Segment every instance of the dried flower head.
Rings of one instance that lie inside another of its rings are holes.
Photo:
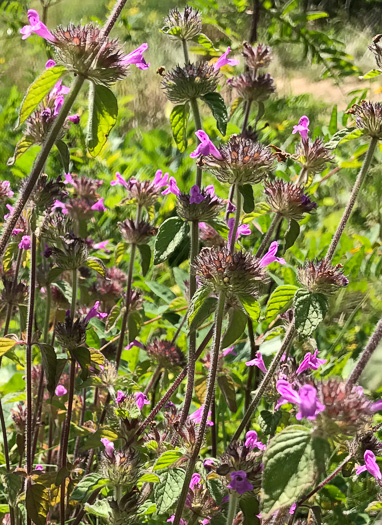
[[[282,180],[273,180],[265,183],[265,193],[273,212],[277,213],[289,219],[301,220],[305,212],[306,213],[311,213],[313,209],[317,208],[317,204],[311,200],[308,196],[304,194],[303,188],[299,187],[294,184],[288,183]]]
[[[202,283],[212,288],[217,293],[225,291],[227,295],[236,295],[241,293],[245,293],[257,296],[261,287],[267,280],[267,275],[259,260],[249,253],[240,251],[231,254],[227,247],[220,248],[209,248],[205,247],[201,251],[196,259],[194,266],[196,274]]]
[[[86,263],[88,256],[88,244],[83,240],[70,233],[68,233],[60,239],[61,241],[59,245],[52,248],[52,255],[54,260],[58,267],[67,270],[72,270],[77,269]]]
[[[254,184],[260,182],[270,171],[274,162],[274,158],[273,154],[269,148],[251,140],[250,138],[245,138],[240,135],[232,135],[227,143],[219,147],[220,159],[211,154],[201,157],[200,163],[203,169],[210,171],[220,182],[231,184]]]
[[[187,496],[186,507],[192,514],[194,517],[195,515],[200,519],[210,519],[219,513],[220,508],[212,497],[208,489],[201,480],[197,483],[191,482]],[[200,478],[200,474],[193,474],[197,482]]]
[[[183,353],[178,346],[174,344],[170,341],[155,339],[153,339],[146,347],[147,352],[158,364],[166,369],[171,369],[175,367],[183,367],[186,363],[186,359]]]
[[[257,75],[255,71],[248,71],[230,79],[227,81],[231,87],[236,89],[240,97],[247,101],[252,101],[261,102],[265,101],[274,93],[276,89],[273,78],[270,74],[263,74]]]
[[[54,214],[46,217],[40,229],[40,234],[48,244],[48,245],[52,246],[56,245],[60,246],[61,240],[68,232],[73,232],[74,225],[72,219],[62,215],[58,214]],[[51,255],[51,249],[50,252]]]
[[[117,223],[124,239],[131,244],[135,244],[139,245],[148,243],[151,238],[157,233],[157,229],[144,221],[140,221],[137,225],[133,219],[126,219],[125,221]]]
[[[199,190],[199,187],[195,185],[191,189],[190,194],[182,193],[178,196],[176,208],[179,217],[187,221],[196,221],[201,222],[210,220],[216,218],[224,205],[223,200],[216,196],[213,187],[209,187]]]
[[[102,453],[100,464],[100,470],[103,477],[110,479],[111,486],[118,486],[120,485],[131,488],[135,485],[141,474],[141,470],[140,466],[141,464],[139,452],[131,447],[122,451],[114,451],[114,454]]]
[[[184,41],[191,40],[202,32],[202,20],[198,10],[194,9],[190,6],[186,6],[181,13],[177,8],[170,10],[168,17],[164,20],[165,26],[161,31],[172,39],[178,39]]]
[[[378,103],[368,102],[364,100],[357,104],[355,104],[346,112],[355,116],[356,126],[366,134],[371,137],[381,139],[382,137],[382,104],[377,102]]]
[[[182,67],[178,66],[165,75],[162,82],[162,87],[168,99],[175,104],[182,104],[196,98],[203,96],[216,90],[218,84],[219,74],[219,70],[217,70],[206,62],[202,62],[197,64],[193,64],[189,63]]]
[[[48,208],[52,206],[55,200],[63,198],[67,194],[64,190],[65,186],[62,181],[60,176],[55,180],[48,180],[47,174],[42,174],[39,179],[33,192],[30,201],[31,207],[36,208],[42,208],[44,211]]]
[[[117,267],[110,267],[112,268],[107,268],[105,278],[97,273],[97,279],[93,287],[94,291],[101,296],[103,302],[116,299],[122,296],[127,278],[126,273],[121,270]]]
[[[325,168],[325,164],[333,161],[334,157],[330,150],[325,147],[323,141],[317,138],[314,142],[308,140],[303,140],[296,145],[296,151],[292,158],[305,168],[306,168],[308,172],[319,173]]]
[[[251,69],[256,70],[260,68],[264,68],[268,66],[272,60],[271,49],[270,47],[263,44],[259,44],[255,47],[253,47],[248,43],[244,41],[242,54],[245,60],[247,66]]]
[[[70,315],[66,315],[64,322],[56,323],[56,336],[57,340],[62,347],[69,351],[73,350],[78,347],[84,345],[86,341],[86,333],[87,323],[84,318],[78,318],[74,322]]]
[[[334,266],[324,260],[317,261],[307,261],[302,267],[298,269],[298,278],[301,284],[309,291],[315,293],[322,293],[328,295],[335,293],[339,288],[347,286],[349,282],[347,278],[343,274],[342,265],[338,264]]]
[[[135,178],[131,178],[127,181],[123,178],[119,172],[116,173],[115,178],[111,183],[112,186],[119,184],[123,185],[127,189],[128,195],[128,200],[134,199],[137,205],[144,206],[148,208],[155,204],[159,196],[161,191],[166,184],[169,176],[168,172],[163,175],[162,170],[157,170],[154,179],[151,181],[147,180],[143,181],[139,181]]]
[[[373,38],[372,44],[368,46],[369,50],[372,51],[375,57],[376,62],[379,68],[382,69],[382,46],[381,42],[382,36],[380,33]]]

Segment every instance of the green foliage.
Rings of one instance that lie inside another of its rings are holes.
[[[161,514],[165,513],[173,504],[179,496],[182,488],[185,475],[185,470],[178,468],[165,470],[161,476],[161,482],[155,485],[154,494],[158,513]]]
[[[294,299],[295,321],[295,326],[299,334],[304,337],[310,337],[323,319],[326,314],[328,306],[327,300],[324,295],[317,293],[312,293],[305,290],[301,289],[296,292]]]
[[[216,121],[218,130],[224,135],[226,134],[227,125],[228,119],[228,115],[226,106],[223,97],[219,93],[213,92],[205,95],[200,98],[209,106]]]
[[[180,152],[184,152],[187,146],[187,124],[189,117],[190,111],[188,102],[183,105],[178,105],[173,107],[170,117],[170,121],[174,139],[178,147]]]
[[[188,235],[189,229],[189,225],[177,217],[171,217],[161,224],[157,235],[155,241],[154,264],[158,264],[167,260],[179,246],[183,240]]]
[[[94,157],[100,153],[104,147],[108,139],[110,132],[116,123],[118,112],[118,105],[117,100],[112,91],[104,86],[92,84],[91,82],[89,90],[89,113],[87,135],[87,145],[89,153]]]

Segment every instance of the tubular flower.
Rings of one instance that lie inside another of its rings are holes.
[[[29,37],[34,33],[45,39],[50,42],[55,42],[55,37],[41,21],[40,21],[38,12],[32,9],[30,9],[27,14],[30,25],[26,25],[20,29],[20,33],[23,35],[22,38],[23,40]]]
[[[364,458],[365,464],[366,465],[360,466],[356,469],[356,474],[359,474],[358,475],[363,472],[367,471],[374,477],[378,480],[382,480],[382,476],[380,468],[376,461],[376,458],[374,454],[371,450],[366,450],[364,454]]]
[[[265,183],[265,192],[269,204],[273,212],[278,213],[284,217],[298,221],[302,219],[305,213],[311,213],[317,206],[304,192],[303,188],[281,180],[276,180]]]
[[[166,189],[162,191],[162,195],[167,195],[171,193],[177,196],[180,196],[181,193],[179,188],[178,188],[176,180],[174,177],[170,177],[168,185]]]
[[[226,486],[235,491],[239,494],[242,495],[247,492],[253,490],[253,485],[248,481],[246,472],[242,471],[230,472],[231,482]]]
[[[296,416],[296,419],[300,420],[304,418],[311,420],[315,420],[319,412],[325,411],[325,407],[317,398],[317,391],[315,387],[307,384],[301,387],[298,392],[292,388],[292,386],[287,380],[278,380],[276,386],[277,390],[282,395],[277,404],[277,407],[289,402],[298,405],[299,411]]]
[[[191,189],[189,194],[180,193],[177,199],[177,205],[176,205],[178,216],[187,221],[196,221],[201,222],[210,220],[216,218],[223,207],[224,203],[222,199],[218,198],[215,194],[213,186],[209,186],[201,190],[196,184]]]
[[[276,254],[278,250],[279,245],[277,241],[273,241],[275,242],[272,242],[268,251],[262,258],[260,261],[260,265],[261,267],[265,267],[274,262],[277,262],[283,265],[287,264],[283,258],[276,257]]]
[[[251,231],[250,227],[246,224],[241,224],[237,229],[235,242],[237,241],[240,236],[244,236],[251,235]],[[231,244],[232,237],[233,233],[234,223],[235,225],[235,220],[233,217],[228,220],[229,233],[228,238],[228,243]]]
[[[24,235],[21,240],[18,246],[20,248],[18,249],[29,250],[31,246],[31,239],[29,235]]]
[[[162,87],[168,99],[175,104],[183,104],[190,101],[215,91],[218,85],[219,75],[219,70],[215,70],[214,66],[210,65],[205,62],[195,64],[189,63],[182,67],[178,66],[165,75],[162,81]]]
[[[258,441],[257,431],[249,431],[246,433],[245,446],[251,449],[252,451],[255,447],[261,450],[265,450],[267,448],[266,447],[262,442]]]
[[[162,30],[162,32],[172,39],[187,40],[191,40],[202,32],[202,21],[198,10],[196,10],[187,5],[181,13],[177,8],[170,10],[168,17],[164,20],[165,26]]]
[[[316,370],[323,364],[324,364],[328,361],[325,359],[320,359],[316,356],[318,355],[318,350],[316,350],[312,355],[311,352],[307,352],[305,355],[303,360],[297,370],[296,373],[298,375],[305,371],[309,369]]]
[[[201,407],[191,414],[189,415],[188,419],[195,422],[196,424],[200,424],[202,419],[203,409],[204,411],[204,405],[201,406]],[[210,426],[214,426],[214,423],[210,420],[208,418],[212,417],[211,416],[211,411],[208,412],[207,420],[207,425]]]
[[[99,200],[94,203],[91,207],[92,210],[102,212],[107,211],[107,209],[104,204],[103,202],[104,200],[105,199],[101,198]]]
[[[148,44],[144,43],[136,49],[124,57],[121,61],[122,64],[129,64],[127,65],[134,64],[138,69],[145,70],[149,68],[150,64],[146,63],[145,58],[144,60],[143,54],[148,48]]]
[[[207,134],[203,130],[199,130],[194,133],[200,141],[200,143],[194,151],[190,155],[191,158],[197,158],[201,155],[206,156],[211,155],[220,160],[222,157],[218,149],[214,145]]]
[[[55,395],[59,397],[62,396],[66,395],[67,391],[67,389],[62,385],[58,385],[55,390]]]
[[[0,182],[0,199],[4,199],[8,197],[12,197],[14,194],[14,193],[10,188],[10,182],[5,180]]]
[[[240,97],[247,101],[265,102],[276,90],[272,76],[268,74],[263,74],[257,75],[256,71],[249,71],[230,79],[227,81],[230,86],[236,89]]]
[[[101,438],[100,440],[102,444],[103,444],[105,448],[105,452],[107,456],[112,457],[114,456],[114,443],[106,438]]]
[[[137,392],[134,394],[135,396],[136,403],[140,411],[141,409],[142,411],[143,406],[149,404],[151,404],[150,403],[145,394],[141,392]]]
[[[294,134],[299,133],[301,137],[304,141],[308,139],[309,125],[309,118],[305,115],[300,118],[298,125],[295,125],[293,129],[292,134]]]
[[[317,261],[306,261],[303,267],[299,268],[297,272],[300,283],[309,291],[313,293],[322,293],[327,295],[331,295],[336,292],[339,288],[347,286],[349,281],[343,274],[343,270],[340,264],[333,266],[324,260]]]
[[[267,373],[267,369],[264,363],[262,355],[260,352],[257,352],[256,357],[255,359],[245,362],[246,366],[257,366],[263,373]]]
[[[218,70],[222,67],[227,66],[225,65],[235,66],[239,64],[239,60],[235,59],[228,59],[227,57],[231,50],[229,46],[226,51],[213,65],[215,70]]]

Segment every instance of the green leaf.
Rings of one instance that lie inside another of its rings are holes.
[[[325,147],[330,150],[334,150],[343,140],[350,136],[355,132],[359,131],[357,128],[353,127],[349,128],[344,128],[335,133],[332,137],[330,141],[325,144]]]
[[[7,352],[13,348],[17,343],[15,340],[4,337],[0,337],[0,357],[4,356]]]
[[[7,247],[3,257],[3,268],[4,272],[8,272],[11,269],[13,256],[18,252],[18,243],[16,242],[10,242]]]
[[[142,324],[142,319],[140,313],[136,311],[137,312],[131,312],[128,317],[128,335],[129,343],[131,343],[138,335],[140,331]]]
[[[66,300],[70,303],[71,303],[72,297],[72,288],[70,284],[66,281],[60,280],[56,280],[55,285],[63,294]]]
[[[91,360],[90,353],[89,349],[85,347],[78,347],[74,349],[71,352],[72,357],[79,363],[82,370],[81,374],[81,378],[84,380],[87,378],[90,364]]]
[[[240,310],[234,310],[230,312],[230,318],[229,323],[223,338],[222,345],[223,349],[233,344],[242,334],[247,324],[247,315]]]
[[[143,245],[138,245],[139,253],[140,251],[141,259],[142,274],[144,277],[147,273],[150,267],[151,257],[151,250],[150,246],[146,244],[141,244]]]
[[[94,257],[88,257],[86,264],[88,267],[94,270],[98,273],[103,277],[107,276],[106,275],[106,268],[102,260],[98,258]]]
[[[359,78],[364,80],[374,78],[382,74],[382,71],[374,69],[372,69],[364,75]]]
[[[169,26],[165,26],[159,30],[161,32],[168,35],[176,36],[180,36],[182,31],[181,27],[177,26],[175,26],[170,28]]]
[[[261,310],[260,306],[258,302],[254,297],[249,294],[240,294],[239,299],[245,310],[252,321],[257,322],[259,318]]]
[[[56,146],[59,152],[60,157],[62,165],[63,165],[64,172],[67,173],[70,171],[70,154],[68,146],[63,140],[57,140],[56,142]]]
[[[127,244],[123,242],[121,242],[116,246],[115,253],[115,261],[116,265],[120,265],[119,264],[122,260],[127,248]]]
[[[154,264],[159,264],[167,260],[170,255],[175,251],[189,232],[189,224],[176,217],[171,217],[162,223],[155,240]]]
[[[217,303],[217,298],[213,297],[208,297],[202,304],[193,317],[192,321],[189,326],[190,331],[195,330],[206,320],[215,312]]]
[[[87,135],[87,146],[90,154],[94,157],[100,153],[107,141],[111,130],[115,125],[118,113],[118,104],[116,99],[111,90],[104,86],[91,84],[89,92],[89,115]]]
[[[216,51],[218,50],[214,47],[213,42],[204,34],[202,33],[198,35],[195,35],[192,39],[193,42],[197,43],[209,51]]]
[[[107,318],[106,319],[105,329],[105,333],[107,333],[111,331],[115,326],[121,314],[122,313],[120,304],[116,304],[118,305],[113,306]]]
[[[154,496],[157,507],[158,514],[163,514],[169,509],[178,498],[181,492],[185,476],[185,470],[178,468],[168,470],[163,473],[161,482],[154,487]]]
[[[313,486],[324,467],[327,443],[312,438],[310,429],[299,425],[295,425],[286,428],[272,439],[267,447],[263,457],[264,466],[262,498],[262,517],[266,519],[278,510],[292,505]]]
[[[240,497],[239,502],[240,509],[243,513],[244,518],[243,525],[252,525],[260,523],[257,517],[260,512],[259,507],[259,503],[258,498],[251,493],[248,492]]]
[[[310,21],[312,21],[318,19],[325,18],[329,16],[329,14],[325,12],[318,12],[319,11],[315,12],[309,13],[306,15],[306,19]]]
[[[273,413],[271,411],[263,410],[260,414],[258,422],[263,433],[268,436],[273,436],[275,433],[282,416],[282,411],[278,410]]]
[[[153,471],[164,469],[171,465],[179,459],[182,455],[183,454],[179,451],[175,450],[171,450],[164,452],[158,459],[153,467]]]
[[[37,525],[45,525],[50,505],[50,501],[49,492],[47,488],[43,485],[39,483],[35,483],[33,484],[27,484],[26,495],[26,507],[29,518]]]
[[[337,121],[338,117],[338,113],[337,106],[336,104],[333,108],[331,115],[329,126],[329,132],[332,136],[333,135],[337,132],[338,125]]]
[[[238,406],[237,408],[236,394],[235,385],[233,379],[228,375],[222,374],[218,376],[217,381],[226,401],[227,405],[231,412],[236,413]]]
[[[94,327],[89,328],[91,329],[88,328],[86,335],[86,343],[89,347],[97,349],[100,349],[101,345],[101,343],[98,335]]]
[[[48,283],[50,284],[54,282],[61,273],[63,273],[64,269],[63,268],[55,267],[50,270],[48,274]]]
[[[246,185],[240,185],[239,188],[240,192],[244,198],[243,207],[244,212],[246,213],[250,213],[254,211],[255,205],[254,200],[253,189],[252,185],[248,184],[244,184]]]
[[[101,499],[103,500],[98,500],[92,505],[88,504],[85,504],[85,511],[90,514],[107,519],[109,522],[110,518],[111,513],[112,515],[112,510],[109,503],[106,499]]]
[[[209,106],[216,121],[218,130],[220,131],[222,135],[225,135],[227,126],[228,118],[228,114],[226,106],[224,100],[220,94],[216,92],[212,92],[205,95],[200,98]]]
[[[98,473],[93,473],[86,476],[77,484],[72,493],[70,499],[76,501],[83,504],[87,501],[92,493],[99,488],[104,486],[108,484],[110,480],[102,478]]]
[[[151,483],[156,483],[160,482],[160,479],[158,475],[151,473],[146,473],[140,477],[138,481],[139,484],[139,482],[144,483],[144,482]]]
[[[187,146],[187,124],[189,116],[189,104],[187,103],[183,105],[177,105],[173,108],[171,113],[170,118],[171,127],[174,139],[177,145],[180,152],[184,152]]]
[[[24,135],[16,145],[13,157],[10,157],[7,162],[7,166],[12,166],[18,158],[24,154],[29,148],[35,144],[35,140],[32,136],[26,135]]]
[[[191,302],[189,306],[188,317],[188,323],[190,327],[198,311],[202,306],[205,300],[210,296],[211,290],[208,286],[203,285],[195,292],[192,298]]]
[[[50,68],[44,71],[29,87],[21,105],[18,123],[17,123],[16,127],[20,126],[32,113],[43,99],[51,90],[57,82],[67,70],[65,66],[59,65]]]
[[[145,285],[146,284],[156,296],[160,297],[162,300],[168,304],[172,303],[176,297],[176,296],[169,287],[163,284],[156,281],[146,281]]]
[[[288,229],[285,235],[285,244],[284,251],[285,251],[290,248],[294,244],[298,237],[300,232],[300,227],[298,222],[293,219],[290,219]]]
[[[58,377],[56,383],[57,361],[57,357],[54,349],[51,345],[44,343],[39,343],[38,346],[41,352],[41,358],[42,364],[47,380],[47,388],[50,395],[53,396],[59,379]]]
[[[276,288],[272,294],[268,302],[265,317],[267,321],[270,321],[280,313],[284,312],[289,306],[295,294],[298,289],[298,287],[291,285],[283,285]]]
[[[309,337],[314,331],[323,319],[327,311],[327,300],[324,295],[316,293],[312,293],[306,290],[300,289],[296,293],[294,299],[295,321],[295,326],[299,334],[304,337]]]

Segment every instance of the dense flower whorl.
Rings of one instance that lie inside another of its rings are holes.
[[[177,213],[181,218],[187,221],[196,221],[201,222],[210,220],[216,218],[224,205],[223,200],[216,196],[212,188],[211,192],[208,187],[201,190],[196,186],[198,193],[197,198],[195,198],[195,193],[181,193],[177,198],[177,206],[176,204]]]
[[[116,451],[112,454],[108,454],[106,451],[101,455],[100,470],[102,475],[111,480],[111,486],[117,486],[122,485],[132,487],[141,475],[141,462],[139,452],[131,448],[120,451]]]
[[[273,211],[289,219],[301,220],[305,212],[306,213],[311,213],[313,209],[317,208],[317,204],[311,200],[308,196],[304,194],[303,188],[299,187],[294,184],[288,183],[282,180],[273,180],[265,183],[265,194],[267,195],[267,199]]]
[[[168,173],[163,175],[161,170],[157,170],[153,181],[147,180],[140,181],[134,178],[130,178],[126,182],[118,172],[116,174],[116,180],[111,181],[111,185],[122,184],[127,190],[129,199],[134,199],[134,200],[138,206],[142,206],[149,207],[155,204],[163,188],[166,184],[169,176]]]
[[[148,223],[141,221],[137,224],[131,219],[127,219],[124,221],[118,223],[119,228],[124,238],[128,243],[140,245],[141,244],[145,244],[157,233],[157,229]]]
[[[249,253],[240,251],[231,254],[227,247],[219,248],[209,248],[205,247],[201,251],[198,256],[194,265],[196,273],[202,283],[210,287],[216,292],[224,291],[229,295],[236,295],[241,293],[245,293],[257,296],[262,285],[267,282],[267,276],[266,272],[260,263],[260,259],[256,258]]]
[[[214,66],[204,62],[196,64],[189,63],[182,67],[178,66],[165,75],[162,82],[162,87],[168,99],[175,104],[181,104],[215,91],[218,85],[219,75],[219,70],[215,70]]]
[[[247,66],[251,69],[256,70],[260,68],[264,68],[268,66],[272,60],[271,49],[270,47],[263,44],[259,44],[255,47],[253,47],[248,43],[244,41],[242,54]]]
[[[291,157],[310,172],[315,173],[320,173],[325,168],[325,164],[332,162],[334,157],[330,150],[325,147],[323,141],[318,138],[313,142],[307,139],[302,141],[297,144],[295,154]]]
[[[343,274],[342,265],[338,264],[334,266],[324,260],[317,261],[309,261],[305,262],[304,266],[298,269],[298,281],[309,291],[315,293],[322,293],[328,295],[335,293],[339,288],[347,286],[349,282],[347,278]]]
[[[237,90],[239,96],[248,101],[262,102],[267,100],[276,90],[273,78],[270,74],[263,74],[257,75],[255,71],[249,71],[228,80],[229,85]]]
[[[183,353],[178,346],[171,343],[171,341],[161,340],[157,339],[153,339],[146,347],[147,352],[155,361],[166,369],[170,369],[176,367],[183,367],[186,363],[186,359]]]
[[[87,243],[83,240],[71,234],[66,234],[61,240],[59,246],[52,247],[52,255],[54,260],[58,267],[67,270],[72,270],[77,269],[84,265],[87,260],[89,251]]]
[[[198,10],[194,9],[190,6],[186,6],[181,13],[177,8],[170,10],[168,17],[164,19],[165,27],[161,30],[172,39],[177,39],[185,41],[191,40],[202,32],[202,20]]]
[[[201,157],[200,163],[203,169],[210,171],[220,182],[231,184],[254,184],[260,182],[271,171],[274,161],[274,156],[270,148],[243,136],[239,135],[233,135],[228,142],[219,148],[220,158],[210,154],[206,156]]]
[[[356,126],[366,134],[374,138],[382,139],[382,104],[378,102],[374,103],[363,100],[359,104],[355,104],[346,112],[355,116]]]

